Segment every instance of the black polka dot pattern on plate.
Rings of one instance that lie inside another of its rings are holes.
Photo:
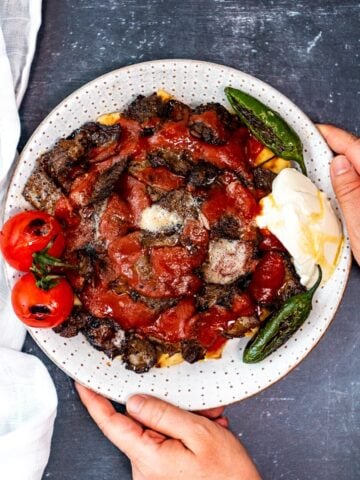
[[[51,330],[30,329],[34,340],[61,369],[80,382],[116,401],[125,402],[129,395],[138,392],[153,394],[188,409],[208,408],[233,402],[257,393],[280,379],[297,365],[314,347],[326,330],[337,309],[347,279],[351,258],[348,239],[346,238],[339,263],[335,273],[325,286],[317,292],[311,315],[300,331],[290,339],[286,345],[260,364],[248,365],[241,362],[242,352],[248,339],[233,340],[228,343],[221,359],[199,362],[193,365],[185,363],[168,368],[151,370],[148,374],[138,375],[126,369],[118,359],[110,360],[90,346],[81,335],[65,340]],[[6,217],[30,207],[20,195],[24,184],[39,155],[50,148],[60,136],[65,137],[85,122],[95,120],[101,114],[122,110],[138,94],[147,95],[161,88],[183,101],[192,104],[216,101],[228,106],[223,88],[229,85],[243,89],[260,99],[282,115],[298,133],[303,142],[305,159],[310,177],[329,197],[332,205],[337,209],[337,203],[332,192],[329,174],[329,165],[332,155],[316,128],[304,114],[284,96],[265,83],[237,70],[219,65],[186,60],[163,60],[130,66],[107,74],[89,83],[68,97],[40,124],[21,154],[7,198],[5,209]],[[7,278],[11,285],[20,275],[7,267]]]

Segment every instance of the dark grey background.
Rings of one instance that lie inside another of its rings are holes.
[[[43,21],[28,90],[21,109],[22,131],[21,147],[40,121],[66,96],[89,80],[118,67],[147,60],[167,58],[189,58],[222,63],[242,70],[266,81],[288,96],[315,121],[332,122],[359,134],[360,66],[360,3],[355,1],[324,1],[182,0],[117,1],[105,0],[44,0]],[[360,478],[359,434],[360,428],[359,394],[360,390],[359,267],[353,266],[345,296],[335,319],[322,341],[294,371],[283,380],[255,397],[229,407],[227,412],[233,431],[247,446],[266,480],[279,479],[355,480]],[[50,460],[44,478],[54,480],[96,480],[131,479],[130,467],[126,458],[103,437],[82,407],[74,390],[72,381],[46,358],[29,337],[24,350],[38,355],[47,365],[58,390],[59,404]]]

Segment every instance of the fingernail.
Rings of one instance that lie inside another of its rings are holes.
[[[335,175],[337,176],[346,173],[351,168],[351,164],[347,158],[343,155],[338,155],[340,156],[335,157],[332,162],[332,169]]]
[[[126,406],[128,411],[131,412],[135,413],[139,413],[142,408],[144,403],[145,403],[146,397],[142,395],[135,395],[130,398],[127,402]]]

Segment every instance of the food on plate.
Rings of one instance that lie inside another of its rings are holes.
[[[15,284],[12,290],[11,299],[13,308],[19,319],[29,326],[42,328],[47,327],[55,327],[64,321],[70,314],[73,308],[74,302],[74,297],[72,289],[68,282],[63,278],[52,279],[50,288],[39,287],[34,273],[25,273]]]
[[[65,245],[65,241],[61,226],[57,220],[46,212],[36,211],[20,212],[5,222],[0,233],[0,246],[2,254],[7,262],[14,268],[20,271],[29,271],[33,261],[33,253],[38,252],[47,248],[47,254],[58,258],[63,252]]]
[[[230,87],[226,87],[225,92],[232,107],[256,138],[257,138],[273,152],[281,158],[298,162],[302,171],[306,176],[306,168],[303,156],[303,149],[301,141],[298,135],[277,112],[274,111],[254,97],[243,91]]]
[[[318,267],[318,277],[314,285],[307,291],[293,296],[287,299],[277,312],[275,312],[263,323],[258,331],[246,346],[243,355],[243,359],[245,363],[255,363],[261,361],[272,353],[285,343],[303,324],[307,318],[312,308],[312,298],[321,281],[322,277],[321,267]]]
[[[307,291],[293,265],[291,254],[269,228],[259,228],[258,220],[262,215],[261,200],[270,195],[278,173],[289,166],[289,161],[279,158],[281,152],[299,162],[298,145],[276,115],[277,134],[284,148],[275,143],[263,142],[239,118],[215,102],[192,108],[162,92],[147,97],[139,96],[123,111],[101,116],[99,121],[85,124],[38,158],[36,166],[26,184],[22,195],[36,208],[54,216],[62,226],[65,242],[61,263],[69,268],[54,265],[71,285],[77,300],[66,320],[56,326],[54,331],[67,338],[82,332],[92,346],[112,357],[121,356],[127,368],[139,373],[145,372],[154,366],[173,365],[183,360],[193,363],[202,359],[219,357],[227,339],[253,334],[267,318],[274,318],[290,298]],[[52,265],[36,272],[38,282],[52,275]],[[268,111],[265,121],[268,133],[271,124]]]

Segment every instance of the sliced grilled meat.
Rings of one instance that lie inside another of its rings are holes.
[[[290,297],[299,293],[306,291],[306,288],[301,284],[300,279],[296,272],[294,267],[288,255],[284,254],[285,264],[285,278],[284,283],[280,289],[277,296],[278,298],[277,303],[280,305],[286,301]]]
[[[146,97],[142,95],[137,96],[134,100],[123,113],[123,116],[137,121],[143,123],[147,121],[153,117],[157,117],[161,118],[166,115],[167,107],[167,102],[163,101],[161,97],[155,93],[151,95]]]
[[[121,132],[121,128],[119,124],[109,125],[109,126],[94,122],[88,122],[73,132],[67,139],[72,140],[78,145],[82,145],[87,154],[92,148],[104,147],[104,148],[108,147],[112,144],[118,142]]]
[[[66,252],[64,259],[69,264],[75,266],[74,270],[68,271],[67,274],[69,280],[74,290],[79,294],[85,287],[85,286],[95,278],[99,271],[104,269],[104,252],[96,248],[99,245],[91,244],[84,244],[81,249]]]
[[[192,136],[198,138],[207,143],[214,145],[223,145],[227,142],[228,136],[225,127],[221,120],[217,115],[215,111],[210,109],[199,114],[194,114],[190,116],[189,123],[189,130]]]
[[[254,328],[260,325],[260,321],[257,317],[253,316],[242,316],[233,321],[222,334],[227,338],[241,337],[245,335],[245,333]]]
[[[173,99],[171,99],[166,103],[166,107],[165,112],[167,118],[171,120],[176,122],[181,121],[188,122],[189,117],[191,113],[191,111],[190,107],[183,103],[177,100]]]
[[[57,201],[64,196],[61,191],[49,177],[43,169],[38,166],[32,173],[26,183],[22,193],[25,199],[36,209],[45,211],[51,215],[54,214]]]
[[[120,125],[105,126],[94,122],[90,122],[77,129],[66,139],[60,139],[51,150],[40,157],[40,165],[44,168],[46,172],[65,193],[69,192],[74,179],[80,175],[86,172],[89,167],[89,156],[92,149],[98,149],[101,147],[102,152],[96,152],[97,160],[103,160],[109,156],[114,154],[120,135]]]
[[[127,369],[131,370],[137,373],[144,373],[154,366],[157,360],[157,355],[155,345],[148,340],[131,333],[126,335],[126,336],[122,351],[122,357]]]
[[[193,163],[191,156],[187,151],[182,151],[178,152],[163,148],[150,152],[148,155],[148,160],[151,166],[155,167],[164,166],[174,173],[180,175],[187,175],[191,170]]]
[[[216,167],[206,162],[201,161],[196,164],[192,166],[190,171],[188,173],[188,179],[187,177],[189,183],[195,186],[207,186],[213,183],[218,175],[219,171]]]
[[[41,156],[39,160],[41,166],[59,187],[66,193],[70,192],[71,184],[75,177],[87,171],[88,163],[84,158],[84,156],[86,151],[83,145],[75,140],[60,139],[52,149]]]
[[[196,303],[197,308],[201,311],[207,310],[216,304],[226,307],[230,308],[232,304],[232,301],[235,290],[234,286],[232,285],[205,284],[201,291],[197,294]]]
[[[183,340],[181,343],[181,353],[185,361],[191,364],[196,362],[205,358],[205,350],[197,340],[193,339]]]
[[[242,231],[240,223],[238,219],[233,216],[229,215],[225,215],[220,218],[218,222],[212,227],[211,234],[212,238],[240,239]]]
[[[110,319],[102,319],[91,316],[82,331],[88,341],[95,349],[103,351],[108,357],[113,358],[122,352],[125,334],[124,333],[120,326]]]
[[[272,183],[276,177],[276,174],[269,170],[261,167],[258,167],[253,170],[254,184],[255,188],[260,189],[264,192],[265,195],[271,193],[272,189]]]
[[[170,192],[163,196],[158,203],[162,207],[172,212],[176,212],[176,213],[183,218],[188,217],[198,218],[198,212],[197,208],[196,201],[192,195],[184,189],[178,189]]]
[[[163,311],[172,307],[178,302],[178,299],[173,298],[169,298],[159,299],[147,297],[138,293],[134,289],[129,292],[130,297],[135,301],[140,302],[145,304],[152,309],[155,313],[159,314]]]
[[[230,130],[234,130],[242,126],[241,122],[238,116],[229,112],[223,105],[213,102],[208,103],[200,105],[196,107],[193,111],[194,114],[201,114],[205,112],[210,110],[214,111],[221,120],[225,128]]]
[[[180,352],[180,345],[177,343],[169,343],[149,335],[149,339],[156,349],[157,355],[157,360],[162,354],[166,354],[170,356]]]
[[[90,314],[82,310],[78,307],[74,307],[74,308],[67,320],[59,325],[53,328],[53,331],[63,337],[68,338],[75,336],[85,327],[88,322],[92,318]]]
[[[101,223],[101,222],[109,204],[109,202],[111,198],[111,196],[109,196],[109,197],[101,201],[92,204],[93,212],[94,230],[95,230],[94,234],[94,238],[96,243],[96,245],[104,241],[102,237],[100,229]]]
[[[78,214],[80,220],[78,225],[76,225],[73,235],[72,232],[72,228],[70,227],[67,234],[66,238],[67,242],[66,248],[67,252],[71,252],[75,250],[80,250],[84,248],[88,245],[94,243],[95,239],[96,227],[94,212],[94,208],[92,206],[89,206],[79,209]]]
[[[103,200],[109,196],[112,192],[118,179],[125,168],[127,163],[127,159],[122,159],[116,163],[109,168],[104,171],[100,173],[93,188],[91,195],[87,204],[99,202]]]
[[[76,250],[75,254],[77,259],[76,266],[77,273],[86,279],[90,279],[90,278],[94,272],[94,264],[97,260],[97,254],[95,249],[90,245],[86,245],[80,250]]]

